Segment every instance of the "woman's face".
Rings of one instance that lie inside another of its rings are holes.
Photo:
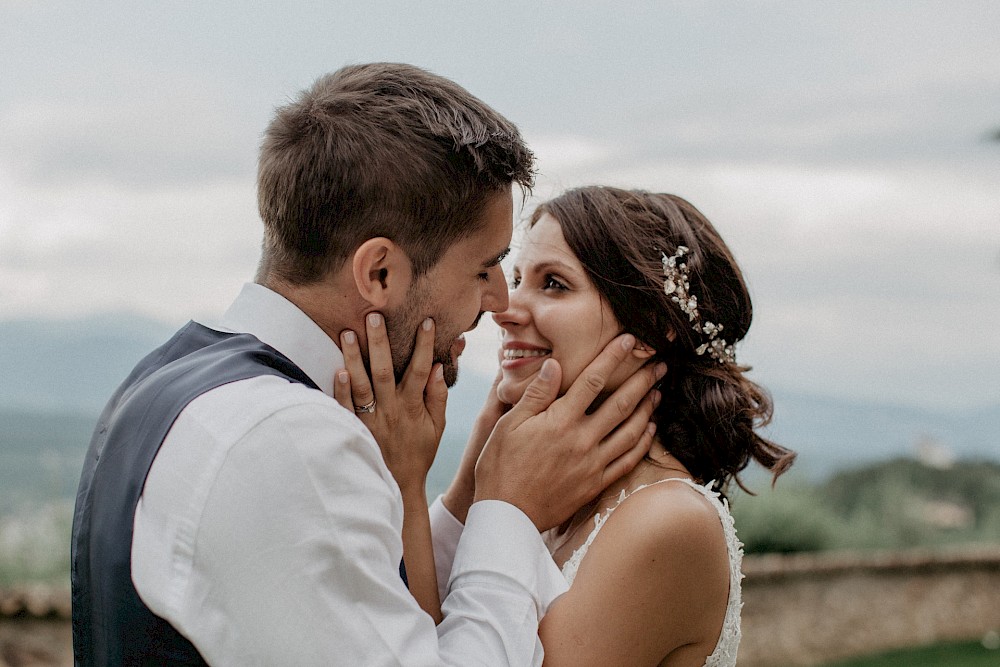
[[[497,390],[500,399],[507,404],[516,403],[539,371],[544,361],[551,357],[558,361],[563,372],[560,394],[564,393],[581,372],[613,338],[622,331],[608,304],[589,279],[582,265],[566,243],[559,223],[550,214],[543,214],[528,232],[513,269],[508,310],[494,314],[493,318],[503,331],[500,365],[503,376]],[[606,389],[612,390],[624,381],[629,369],[623,369],[610,377]]]

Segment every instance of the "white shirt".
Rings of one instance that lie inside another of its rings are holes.
[[[250,283],[243,290],[222,320],[224,330],[250,333],[285,354],[321,388],[322,392],[269,375],[227,384],[197,397],[179,414],[153,463],[135,514],[131,577],[143,602],[187,637],[211,665],[540,665],[537,624],[551,602],[567,588],[532,522],[517,507],[498,501],[480,501],[471,508],[464,528],[438,501],[430,508],[437,564],[442,585],[444,621],[437,627],[415,602],[398,575],[403,512],[400,491],[383,461],[377,444],[358,418],[331,398],[334,372],[343,367],[343,356],[328,336],[291,302],[261,286]]]

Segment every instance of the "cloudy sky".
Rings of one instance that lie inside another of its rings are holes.
[[[766,385],[849,398],[948,408],[1000,405],[1000,141],[989,139],[1000,127],[1000,4],[992,2],[505,2],[157,2],[0,0],[0,319],[78,316],[100,311],[131,310],[172,323],[219,313],[254,271],[260,234],[253,187],[257,143],[273,109],[320,74],[348,63],[381,60],[409,61],[455,79],[516,122],[541,158],[537,198],[583,183],[606,183],[672,192],[687,197],[715,222],[743,265],[755,299],[755,325],[739,352]],[[465,363],[489,372],[496,335],[489,322],[473,335]]]

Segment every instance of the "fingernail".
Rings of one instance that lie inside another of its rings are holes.
[[[348,331],[343,332],[342,337],[345,344],[351,344],[353,345],[356,341],[356,334],[352,331],[348,330]]]
[[[425,331],[429,331],[431,329],[433,322],[431,318],[426,318],[422,323],[422,327]]]
[[[438,364],[434,372],[435,381],[443,381],[443,364]]]
[[[657,429],[657,426],[655,422],[650,422],[647,426],[646,430],[650,437],[654,436]]]
[[[342,370],[337,373],[337,381],[342,384],[348,384],[350,376],[346,370]]]
[[[376,328],[380,326],[382,319],[380,313],[370,313],[367,318],[368,323],[371,327]]]
[[[621,340],[621,344],[624,350],[629,351],[634,347],[635,343],[635,337],[630,334],[625,334]]]
[[[661,392],[654,389],[651,396],[652,401],[654,409],[659,405],[661,398]]]
[[[539,376],[544,380],[548,380],[552,379],[554,375],[554,371],[553,362],[548,359],[544,361],[539,373]]]
[[[654,370],[654,377],[658,380],[662,378],[665,374],[667,370],[667,366],[664,362],[659,362],[656,366]]]

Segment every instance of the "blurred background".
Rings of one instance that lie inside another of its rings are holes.
[[[800,453],[798,463],[776,486],[751,468],[744,479],[757,496],[733,494],[739,533],[751,554],[1000,545],[1000,239],[1000,6],[992,2],[502,2],[232,2],[100,3],[0,0],[0,502],[0,587],[68,583],[68,531],[79,467],[97,413],[132,364],[190,318],[213,322],[255,271],[261,234],[254,189],[256,149],[272,110],[323,73],[350,63],[385,60],[413,63],[454,79],[517,123],[538,157],[538,184],[518,214],[567,187],[596,183],[671,192],[689,199],[718,227],[744,269],[756,305],[754,326],[737,353],[776,400],[771,437]],[[427,491],[436,496],[446,485],[495,370],[496,326],[485,317],[463,356],[461,376],[449,399],[449,426]]]

